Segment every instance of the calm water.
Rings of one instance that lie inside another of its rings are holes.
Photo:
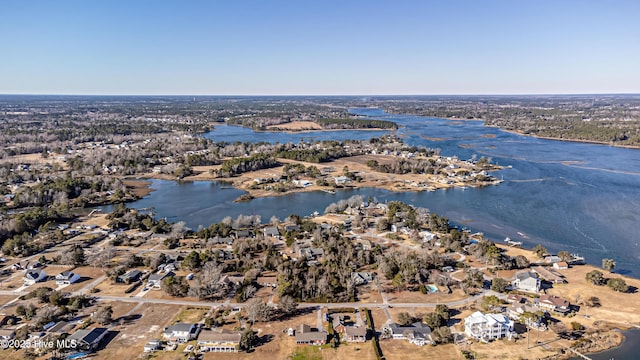
[[[594,360],[637,360],[640,356],[640,329],[631,330],[623,332],[625,336],[625,339],[623,343],[620,347],[605,351],[600,353],[587,355]],[[572,358],[572,360],[581,360],[577,358]]]
[[[461,158],[469,158],[473,154],[490,157],[499,164],[513,166],[498,173],[506,181],[500,185],[463,191],[459,189],[414,193],[395,193],[378,189],[365,189],[341,191],[334,195],[322,192],[300,193],[277,197],[256,199],[246,203],[232,203],[242,192],[217,183],[203,182],[182,183],[154,180],[152,187],[158,189],[148,197],[130,205],[139,208],[153,206],[159,216],[165,216],[174,221],[183,220],[193,228],[219,221],[226,216],[235,217],[240,214],[260,214],[265,223],[273,214],[281,219],[292,213],[306,215],[316,211],[322,212],[328,204],[355,194],[375,197],[380,201],[399,200],[431,209],[474,231],[481,231],[494,240],[503,240],[506,236],[524,243],[528,248],[540,242],[552,251],[566,250],[584,255],[590,263],[599,264],[603,257],[615,258],[619,271],[638,277],[637,266],[640,262],[640,233],[636,229],[640,223],[640,150],[614,148],[609,146],[538,139],[504,132],[496,128],[484,127],[481,121],[454,121],[413,116],[389,115],[377,109],[353,109],[354,113],[393,120],[404,127],[396,132],[408,145],[422,145],[441,149],[443,155],[457,155]],[[366,139],[386,133],[374,131],[344,131],[290,134],[265,132],[257,133],[245,128],[230,126],[220,126],[205,136],[215,141],[296,142],[301,140],[346,139]]]

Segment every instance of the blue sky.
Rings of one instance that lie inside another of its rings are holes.
[[[170,94],[251,95],[384,94],[487,94],[640,93],[640,1],[331,1],[213,1],[44,1],[14,0],[0,3],[0,94]]]

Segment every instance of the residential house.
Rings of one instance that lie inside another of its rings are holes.
[[[568,269],[569,267],[568,263],[564,261],[560,261],[560,262],[553,263],[553,268],[556,269],[562,270],[564,269]]]
[[[139,280],[142,274],[139,270],[135,269],[133,269],[117,277],[117,282],[122,283],[129,284],[138,280]]]
[[[507,297],[507,302],[516,304],[525,303],[527,300],[527,298],[523,296],[516,294],[509,294]]]
[[[28,270],[25,274],[23,280],[24,284],[27,285],[32,285],[39,282],[44,281],[46,281],[48,277],[45,271],[43,270],[37,269],[39,270]]]
[[[296,345],[322,345],[326,344],[327,338],[327,333],[324,331],[311,331],[311,327],[305,324],[300,324],[296,330],[295,335]]]
[[[185,323],[177,323],[173,325],[166,328],[165,329],[162,335],[164,339],[171,342],[175,342],[182,343],[192,340],[196,338],[200,330],[199,326],[197,324]]]
[[[365,342],[367,337],[367,328],[362,326],[344,326],[343,336],[343,340],[347,342]]]
[[[280,233],[277,227],[275,226],[271,226],[269,227],[265,227],[263,230],[265,236],[268,237],[274,237],[279,239],[280,237]]]
[[[565,314],[569,313],[571,310],[569,301],[568,301],[557,296],[545,294],[540,296],[537,300],[537,304],[539,308],[549,310],[560,313]]]
[[[209,330],[203,330],[198,336],[197,344],[200,352],[237,352],[239,348],[241,339],[241,332],[232,332],[225,330],[221,331]]]
[[[420,346],[432,343],[431,330],[427,325],[421,322],[416,322],[410,325],[402,325],[395,323],[388,324],[383,327],[383,332],[387,332],[393,340],[407,340],[411,343]]]
[[[300,226],[298,225],[286,225],[284,229],[286,233],[287,232],[291,232],[289,231],[295,232],[300,231]]]
[[[419,232],[419,234],[421,237],[423,242],[428,242],[433,240],[437,238],[437,235],[428,231],[423,231]]]
[[[169,271],[170,272],[162,273],[158,272],[150,275],[147,280],[147,286],[153,289],[160,289],[162,281],[167,277],[172,277],[176,275],[173,272]]]
[[[101,341],[108,333],[108,328],[94,328],[92,329],[84,329],[76,331],[74,334],[71,335],[66,339],[70,342],[75,342],[77,345],[77,349],[82,350],[95,350],[99,345]]]
[[[390,228],[392,233],[393,231],[394,233],[399,232],[406,227],[404,222],[395,222],[397,223],[393,223]]]
[[[249,230],[237,230],[235,233],[235,237],[236,239],[247,238],[253,238],[253,232]]]
[[[536,266],[531,269],[538,274],[543,280],[551,283],[560,284],[567,282],[563,275],[559,273],[552,268],[548,267]]]
[[[363,285],[369,283],[373,281],[373,277],[372,273],[368,272],[351,272],[351,277],[355,285]]]
[[[15,331],[12,329],[0,329],[0,339],[3,340],[9,340],[13,339],[15,335]]]
[[[55,280],[57,285],[68,285],[74,283],[80,279],[80,275],[76,274],[71,271],[63,271],[55,276]]]
[[[52,326],[45,329],[49,334],[58,335],[66,334],[70,332],[75,326],[75,325],[76,324],[65,321],[57,321],[59,322],[53,324]]]
[[[528,271],[524,270],[522,271],[518,271],[515,275],[515,279],[512,283],[512,287],[516,290],[531,292],[538,292],[540,289],[540,280],[535,273]]]
[[[150,339],[148,343],[144,345],[144,352],[154,352],[161,349],[162,345],[162,341],[158,339]]]
[[[350,179],[348,177],[344,176],[337,176],[339,177],[334,177],[334,182],[335,180],[336,185],[343,185],[348,183]]]
[[[506,336],[510,338],[513,331],[514,322],[504,315],[500,314],[484,314],[478,311],[465,318],[465,334],[476,339],[486,341],[502,338]]]
[[[513,320],[519,321],[523,319],[522,315],[526,314],[530,315],[524,317],[524,323],[528,326],[540,330],[546,330],[546,326],[542,322],[542,317],[537,314],[541,311],[537,308],[528,304],[514,303],[507,307],[506,313],[509,318]]]

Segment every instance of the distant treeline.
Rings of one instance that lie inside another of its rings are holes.
[[[279,166],[280,164],[276,159],[269,155],[260,153],[261,154],[256,154],[249,157],[243,157],[235,158],[223,161],[220,170],[212,170],[220,177],[226,177],[238,175],[247,172]]]
[[[315,120],[317,123],[326,129],[366,129],[370,128],[375,129],[397,129],[398,125],[394,122],[385,120],[363,119],[343,118],[327,118]]]

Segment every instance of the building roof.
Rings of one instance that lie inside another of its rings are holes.
[[[76,331],[75,333],[69,336],[68,340],[75,340],[85,342],[89,344],[93,344],[93,343],[98,341],[109,330],[106,328],[95,328],[91,329],[84,329]]]
[[[189,323],[177,323],[173,325],[166,328],[164,332],[166,333],[181,332],[191,332],[192,330],[195,326],[195,324]]]
[[[541,295],[539,299],[538,298],[539,303],[550,305],[560,308],[569,308],[570,304],[569,301],[568,301],[557,296],[553,295],[543,294],[545,295]]]
[[[396,323],[392,323],[388,325],[388,326],[393,334],[404,334],[404,332],[408,330],[411,331],[415,331],[420,333],[424,335],[427,335],[431,333],[431,329],[425,324],[421,322],[416,322],[409,325],[401,325]]]
[[[469,317],[465,318],[465,324],[481,324],[486,323],[491,326],[498,323],[505,324],[510,324],[511,321],[505,316],[501,314],[484,314],[479,311],[477,311],[472,314]]]
[[[524,270],[526,271],[520,271],[516,272],[515,276],[516,280],[518,280],[523,281],[528,279],[531,278],[537,279],[538,278],[536,274],[534,272],[528,271]]]
[[[547,268],[545,267],[537,266],[532,269],[537,273],[546,281],[552,282],[555,283],[562,283],[566,282],[562,275],[552,269]]]
[[[364,327],[358,326],[345,326],[345,334],[349,336],[366,336],[368,330]]]
[[[198,341],[213,342],[228,342],[239,343],[241,339],[241,332],[231,332],[223,330],[224,331],[206,330],[200,332],[198,337]]]
[[[295,336],[296,341],[305,341],[303,342],[312,341],[326,341],[327,337],[327,333],[323,331],[311,331],[310,325],[302,324],[298,326]]]
[[[30,270],[25,273],[24,277],[29,280],[36,280],[43,276],[46,276],[46,274],[43,270],[37,269],[39,270]]]

